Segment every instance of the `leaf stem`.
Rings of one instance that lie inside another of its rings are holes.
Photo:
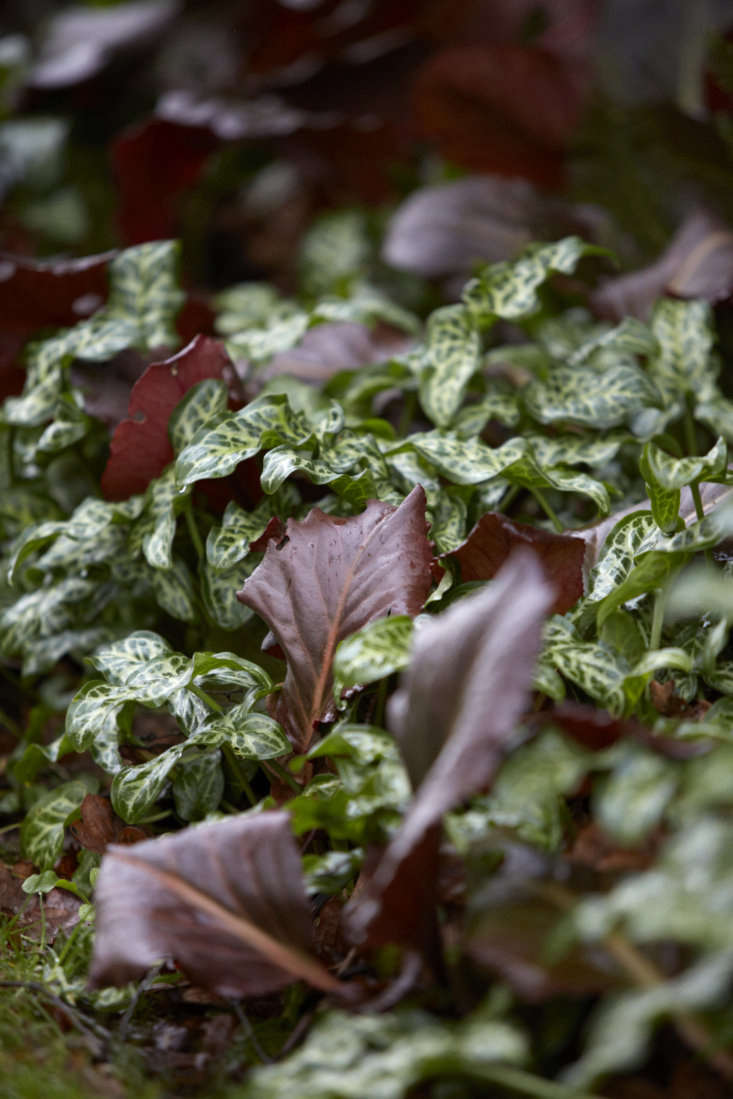
[[[662,631],[665,609],[667,598],[667,586],[656,590],[654,597],[653,611],[650,636],[649,647],[649,651],[655,651],[661,647]]]
[[[286,784],[297,794],[302,794],[302,788],[288,771],[274,759],[263,761],[266,768],[271,770]]]
[[[683,424],[686,446],[689,457],[696,457],[698,453],[698,443],[695,425],[690,404],[690,400],[688,395],[685,404],[685,412]],[[704,514],[698,482],[694,482],[689,486],[695,507],[697,518],[702,519]]]
[[[558,533],[562,533],[564,529],[563,525],[542,492],[538,489],[533,487],[530,491],[537,501],[540,506],[552,523],[555,529]]]
[[[481,1066],[473,1065],[467,1069],[463,1069],[464,1073],[474,1079],[490,1082],[517,1094],[534,1097],[534,1099],[604,1099],[598,1093],[579,1092],[565,1085],[541,1078],[521,1069],[503,1064]]]
[[[666,977],[631,941],[617,930],[604,936],[601,943],[638,986],[649,988],[665,983]],[[713,1048],[713,1040],[699,1020],[689,1012],[684,1010],[672,1012],[672,1018],[679,1034],[687,1043],[694,1050],[727,1080],[733,1081],[733,1057],[721,1050]],[[575,904],[575,897],[562,886],[551,882],[535,886],[535,891],[557,905],[563,911],[571,911]]]
[[[188,689],[203,701],[207,705],[217,713],[222,714],[224,713],[224,709],[214,698],[201,688],[194,685],[189,685]]]
[[[185,502],[184,513],[186,522],[190,536],[198,557],[201,561],[205,560],[205,550],[198,530],[193,512],[192,504],[190,495]]]

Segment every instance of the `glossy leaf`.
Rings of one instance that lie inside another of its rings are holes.
[[[53,866],[61,854],[64,840],[65,826],[78,811],[81,804],[93,784],[85,778],[78,778],[66,782],[48,791],[39,798],[26,814],[21,830],[21,842],[24,855],[42,870]]]
[[[706,390],[715,377],[716,371],[711,355],[714,340],[710,305],[702,301],[688,302],[664,299],[656,305],[652,318],[652,328],[659,345],[659,351],[651,365],[652,372],[661,385],[673,392],[694,393],[698,399],[703,398]]]
[[[110,444],[110,456],[102,478],[102,488],[107,498],[120,499],[144,491],[150,481],[159,476],[174,457],[174,450],[169,432],[169,422],[176,407],[191,388],[208,379],[220,381],[214,388],[214,403],[207,406],[212,412],[221,407],[223,396],[223,378],[233,367],[221,342],[198,335],[189,345],[171,358],[151,365],[133,387],[128,408],[128,417],[117,426]],[[202,410],[200,396],[193,408],[179,414],[184,424],[174,437],[179,445],[200,425]]]
[[[178,456],[176,463],[176,477],[181,489],[206,478],[227,476],[239,463],[257,454],[260,449],[282,443],[298,446],[307,440],[313,430],[302,414],[292,411],[285,395],[263,396],[236,413],[226,414],[216,426],[202,429],[198,435]]]
[[[432,313],[428,321],[425,354],[425,361],[420,386],[420,399],[423,408],[432,421],[441,428],[450,424],[462,401],[467,383],[479,365],[480,337],[468,311],[463,306],[447,306]]]
[[[332,662],[337,643],[371,621],[391,613],[415,615],[421,608],[431,585],[431,551],[426,534],[424,492],[418,485],[399,508],[372,501],[362,514],[349,519],[333,518],[314,508],[303,522],[288,520],[285,538],[278,546],[269,541],[263,561],[245,583],[239,598],[266,621],[287,659],[285,683],[275,703],[273,712],[295,744],[303,748],[310,743],[317,723],[333,715],[332,688]]]
[[[583,566],[585,554],[585,543],[581,539],[565,534],[558,534],[513,521],[500,513],[487,513],[481,517],[464,542],[450,555],[459,562],[463,581],[489,580],[495,575],[516,547],[523,545],[530,546],[541,562],[545,577],[555,593],[555,600],[551,609],[553,613],[564,613],[583,595]]]
[[[553,272],[571,273],[583,255],[592,254],[602,251],[573,235],[551,244],[538,244],[529,246],[521,257],[513,263],[504,262],[495,264],[483,270],[479,276],[468,283],[463,293],[463,300],[479,321],[490,321],[497,317],[508,320],[514,320],[533,313],[539,306],[538,289]]]
[[[408,615],[394,615],[370,623],[340,642],[336,648],[333,663],[334,697],[338,705],[345,688],[370,683],[403,669],[409,661],[409,652],[413,629],[413,621]]]
[[[490,783],[512,737],[529,690],[534,659],[539,645],[540,624],[552,597],[531,554],[517,553],[482,592],[466,598],[416,632],[410,667],[401,690],[392,700],[389,718],[398,738],[415,794],[402,825],[379,864],[366,890],[350,906],[350,924],[354,937],[372,942],[420,942],[423,938],[429,899],[433,885],[436,828],[445,812]]]

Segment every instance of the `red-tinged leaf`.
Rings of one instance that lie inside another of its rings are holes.
[[[568,736],[584,747],[594,751],[601,751],[625,737],[635,738],[660,755],[674,759],[685,759],[693,757],[708,750],[708,745],[692,740],[677,739],[653,733],[637,719],[615,717],[606,711],[585,703],[565,701],[532,716],[532,723],[542,727],[550,723],[556,725]]]
[[[489,512],[482,516],[472,530],[465,542],[449,555],[459,561],[463,581],[487,580],[493,578],[515,548],[521,545],[529,545],[540,560],[545,576],[555,593],[555,600],[551,609],[552,613],[565,613],[583,595],[583,568],[586,546],[583,539],[569,535],[545,531],[526,524],[518,523],[499,513]]]
[[[110,252],[77,259],[35,260],[6,253],[0,253],[0,314],[5,331],[28,333],[38,328],[71,326],[101,306],[106,298],[108,290],[107,267],[114,254]]]
[[[595,946],[580,944],[556,959],[548,958],[547,947],[551,933],[580,892],[574,893],[570,886],[572,867],[560,859],[554,863],[536,852],[509,845],[505,848],[501,870],[480,886],[480,891],[470,904],[462,945],[466,954],[479,968],[504,979],[524,1001],[537,1002],[556,996],[588,996],[625,984],[625,976],[613,959]],[[590,873],[576,870],[575,875],[588,890]]]
[[[147,838],[146,834],[142,829],[132,826],[127,826],[113,811],[109,799],[99,795],[87,794],[81,806],[81,819],[71,824],[70,829],[75,838],[83,848],[102,854],[110,844],[114,842],[128,844],[136,843]]]
[[[176,963],[196,984],[219,995],[233,997],[267,994],[301,978],[326,991],[338,991],[340,986],[313,954],[311,916],[301,870],[300,857],[290,830],[288,815],[282,811],[236,816],[136,845],[132,848],[111,847],[104,858],[96,884],[97,928],[90,980],[92,984],[122,983],[140,976],[163,958]]]
[[[416,793],[399,831],[388,847],[369,884],[350,907],[349,923],[354,939],[375,945],[386,942],[424,943],[434,885],[439,826],[444,813],[490,784],[527,702],[542,622],[553,597],[531,552],[518,550],[485,589],[464,599],[423,626],[416,634],[410,667],[388,713]]]
[[[579,123],[585,97],[587,74],[583,64],[563,61],[546,51],[533,47],[506,44],[465,46],[442,50],[425,64],[414,82],[414,105],[423,135],[436,143],[441,154],[469,169],[523,177],[548,187],[560,183],[565,150]]]
[[[543,194],[526,180],[484,175],[415,190],[397,209],[390,222],[383,246],[383,256],[389,264],[429,277],[468,276],[479,263],[490,263],[513,258],[534,239],[553,239],[574,234],[593,240],[605,217],[599,209],[588,205],[572,204]]]
[[[288,351],[275,355],[265,367],[258,371],[258,378],[264,380],[286,373],[309,383],[322,384],[338,372],[386,360],[391,356],[405,350],[412,340],[396,330],[383,325],[371,330],[365,325],[357,323],[324,323],[309,329],[298,343]]]
[[[417,615],[430,589],[432,552],[427,536],[424,490],[417,485],[398,508],[372,500],[362,514],[349,518],[334,518],[315,507],[303,521],[287,520],[285,539],[277,543],[269,540],[263,560],[237,597],[265,620],[287,659],[287,674],[272,711],[297,747],[303,750],[311,741],[317,723],[328,720],[334,715],[332,695],[332,660],[337,644],[369,622],[393,614]]]
[[[56,13],[44,23],[41,51],[29,75],[29,84],[36,90],[55,91],[89,81],[123,54],[153,45],[174,20],[178,10],[178,4],[169,0],[148,0],[144,3],[116,5],[110,8],[93,8],[77,5]]]
[[[124,132],[112,145],[112,159],[120,195],[118,221],[123,240],[129,245],[178,235],[180,197],[196,183],[208,157],[221,142],[207,126],[185,125],[159,118],[153,118]]]
[[[591,297],[593,308],[603,316],[617,321],[630,314],[646,320],[655,301],[666,293],[683,298],[701,298],[714,303],[729,300],[733,294],[733,231],[729,225],[708,211],[698,210],[686,218],[665,250],[653,264],[638,271],[607,280]]]
[[[110,443],[110,456],[102,477],[101,486],[106,499],[122,499],[144,491],[150,481],[159,475],[175,456],[168,436],[168,423],[171,413],[184,395],[193,385],[207,378],[226,378],[233,367],[222,343],[209,337],[197,336],[188,346],[171,358],[151,365],[134,385],[129,402],[128,419],[122,421],[116,429]]]

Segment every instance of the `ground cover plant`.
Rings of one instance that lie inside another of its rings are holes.
[[[470,161],[485,116],[466,107],[462,128],[445,124],[457,89],[509,112],[514,82],[528,72],[538,102],[549,85],[571,99],[573,127],[584,99],[565,43],[523,24],[522,42],[434,46],[435,25],[403,19],[421,46],[405,63],[424,137],[462,168],[523,175],[523,180],[451,172],[423,187],[415,149],[399,203],[380,179],[354,181],[347,153],[361,106],[326,121],[306,80],[298,119],[289,102],[161,100],[153,117],[115,140],[120,238],[85,213],[108,209],[76,141],[62,180],[63,127],[34,113],[47,89],[86,96],[116,58],[169,25],[165,4],[136,6],[131,39],[105,39],[103,16],[81,73],[57,23],[28,77],[24,39],[4,39],[0,146],[10,151],[0,282],[6,341],[0,361],[0,1070],[12,1096],[101,1094],[361,1097],[521,1095],[550,1099],[728,1095],[732,1086],[731,822],[733,435],[730,317],[733,265],[725,205],[692,211],[653,264],[618,275],[617,262],[653,252],[604,192],[605,210],[535,190],[560,174],[571,130],[543,142],[525,117],[491,131],[497,163]],[[285,249],[262,245],[262,270],[212,275],[193,212],[218,203],[243,172],[251,194],[300,161],[304,130],[314,142],[307,207]],[[294,56],[262,54],[268,41],[324,49],[326,91],[336,64],[310,15],[263,3],[251,62],[280,75]],[[705,132],[710,198],[730,164],[730,117],[723,108]],[[387,79],[373,131],[384,170],[394,152]],[[51,255],[78,211],[75,257],[24,254],[25,233]],[[719,97],[730,79],[730,51],[720,37],[709,61]],[[491,51],[500,51],[508,86],[472,85]],[[173,153],[160,179],[144,176],[152,137]],[[637,196],[659,163],[655,152],[628,168]],[[345,49],[393,19],[379,4]],[[24,79],[31,90],[28,119],[12,114]],[[323,161],[333,155],[333,193],[324,201]],[[668,196],[646,196],[647,229]],[[44,1050],[39,1070],[28,1064],[29,1043]],[[587,150],[586,175],[602,170]]]

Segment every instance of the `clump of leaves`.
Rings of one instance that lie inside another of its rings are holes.
[[[727,446],[733,435],[727,366],[716,353],[714,315],[708,302],[663,298],[643,320],[599,321],[579,300],[583,263],[601,252],[573,235],[479,270],[456,301],[421,318],[378,286],[340,275],[288,301],[261,283],[231,287],[218,297],[217,333],[178,347],[174,245],[139,245],[110,259],[108,302],[89,317],[29,345],[25,390],[2,405],[0,651],[10,679],[46,692],[28,719],[14,719],[1,808],[22,824],[20,854],[35,866],[26,893],[59,889],[97,907],[92,983],[124,982],[170,964],[206,994],[267,1002],[281,1021],[309,985],[324,1014],[299,1052],[251,1075],[250,1093],[283,1095],[297,1073],[315,1095],[402,1094],[416,1085],[462,1088],[477,1080],[518,1093],[568,1097],[644,1060],[661,1019],[728,1081],[730,957],[727,848],[731,698],[727,540],[733,528]],[[79,361],[115,376],[122,355],[134,358],[139,376],[113,421],[102,422],[79,382]],[[328,369],[305,367],[319,347],[329,347]],[[367,351],[354,365],[354,325]],[[347,368],[332,349],[348,339]],[[316,227],[303,260],[319,253]],[[377,1016],[409,995],[412,1005]]]

